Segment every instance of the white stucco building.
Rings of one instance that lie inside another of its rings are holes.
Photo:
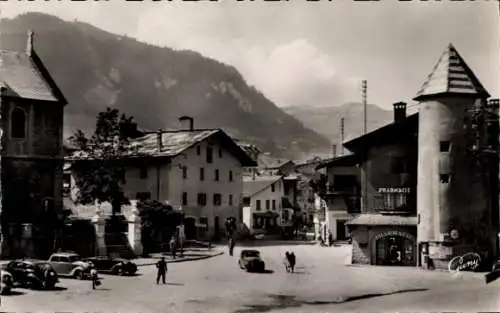
[[[186,217],[191,217],[195,225],[206,229],[206,235],[211,236],[216,233],[220,234],[224,233],[224,222],[227,217],[234,217],[241,222],[241,200],[243,188],[243,166],[254,166],[255,162],[221,129],[194,129],[191,122],[190,129],[155,132],[133,140],[131,146],[140,157],[131,159],[130,164],[122,181],[122,185],[125,195],[130,199],[150,199],[168,203],[174,207],[183,211]],[[70,197],[75,200],[78,192],[72,176]],[[186,225],[185,235],[189,237],[189,230],[193,225]]]

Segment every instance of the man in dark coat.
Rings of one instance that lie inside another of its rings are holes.
[[[163,284],[166,284],[166,280],[167,264],[164,257],[162,257],[157,263],[156,265],[157,269],[157,275],[156,282],[158,285],[161,277]]]
[[[289,255],[289,257],[290,269],[292,273],[294,272],[294,268],[296,263],[296,257],[294,253],[295,252],[291,252]]]
[[[231,237],[229,240],[229,252],[230,256],[233,256],[233,254],[235,243],[233,238]]]

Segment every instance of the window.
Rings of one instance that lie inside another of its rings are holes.
[[[206,225],[208,226],[208,218],[206,217],[200,217],[199,220],[199,224]]]
[[[276,210],[276,200],[273,199],[272,202],[272,210]]]
[[[449,152],[450,148],[450,142],[448,141],[440,141],[440,152]]]
[[[403,157],[394,157],[392,158],[391,171],[394,175],[395,174],[407,173],[406,163],[406,159]]]
[[[357,178],[355,175],[334,175],[333,178],[333,183],[330,187],[334,189],[332,190],[328,190],[332,192],[337,191],[355,193],[358,185]]]
[[[219,171],[220,170],[216,169],[214,174],[216,175],[214,177],[215,181],[219,181]]]
[[[256,200],[256,210],[259,211],[261,210],[261,200]]]
[[[222,158],[223,154],[222,150],[223,149],[219,148],[218,153],[219,158]]]
[[[250,197],[243,197],[242,202],[243,206],[250,206],[251,201]]]
[[[266,210],[270,210],[270,200],[266,200]]]
[[[196,147],[197,153],[197,155],[201,155],[201,147],[199,146]]]
[[[22,139],[26,138],[27,128],[27,121],[26,112],[21,108],[17,107],[12,110],[11,115],[11,137],[14,138]]]
[[[204,168],[200,168],[200,181],[204,181],[204,175],[205,177],[204,172]]]
[[[214,194],[213,197],[213,204],[216,206],[220,206],[222,201],[222,199],[221,194]]]
[[[146,179],[148,176],[148,170],[147,166],[144,165],[140,167],[139,171],[139,175],[140,179]]]
[[[271,192],[275,192],[275,185],[274,182],[271,186]]]
[[[440,182],[443,183],[449,183],[450,179],[450,175],[448,174],[440,174]]]
[[[206,150],[206,159],[207,163],[213,163],[213,149],[211,147],[207,147]]]
[[[407,203],[407,198],[408,194],[404,193],[382,193],[383,197],[383,209],[386,211],[392,211],[405,210]]]
[[[188,196],[187,192],[183,192],[182,195],[182,205],[188,205]]]
[[[206,204],[206,194],[204,193],[198,193],[197,200],[198,205],[201,206],[205,206]]]
[[[182,169],[182,173],[183,179],[187,179],[187,166],[183,166]]]
[[[233,205],[233,195],[230,194],[228,197],[228,205],[231,205],[229,206]]]
[[[229,181],[232,182],[233,180],[233,173],[230,169],[229,174]]]
[[[136,197],[137,200],[142,201],[148,200],[151,199],[151,193],[149,192],[137,192]]]

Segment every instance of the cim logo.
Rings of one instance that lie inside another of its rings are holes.
[[[448,268],[450,272],[469,271],[475,271],[478,269],[481,262],[481,258],[479,254],[478,253],[470,252],[471,253],[467,253],[462,256],[457,256],[452,259],[448,264]]]

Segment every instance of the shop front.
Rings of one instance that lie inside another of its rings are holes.
[[[407,266],[417,266],[416,223],[416,218],[399,216],[398,217],[373,214],[363,214],[346,223],[351,233],[352,239],[352,264],[359,264],[382,265]]]

